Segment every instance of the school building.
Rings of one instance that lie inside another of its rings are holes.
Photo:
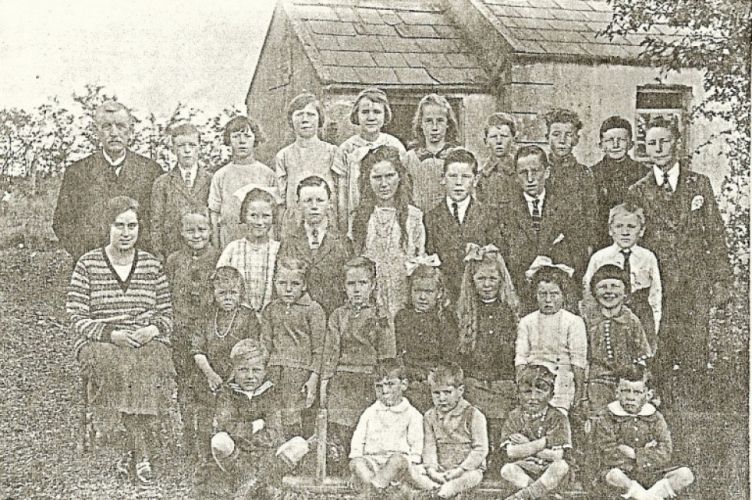
[[[519,120],[518,143],[544,143],[545,127],[538,114],[552,107],[567,107],[577,111],[585,125],[575,154],[581,162],[591,165],[600,159],[598,129],[604,118],[617,113],[636,123],[635,157],[644,156],[642,124],[650,114],[670,114],[684,132],[683,152],[691,153],[700,145],[712,142],[693,157],[692,167],[710,176],[717,191],[727,168],[722,158],[721,141],[711,139],[722,127],[699,119],[689,125],[689,113],[704,97],[701,72],[689,69],[678,74],[664,74],[660,69],[642,64],[637,60],[643,35],[609,38],[599,35],[611,21],[611,9],[605,1],[587,0],[281,0],[273,15],[246,100],[248,113],[260,120],[269,140],[259,151],[260,158],[267,159],[293,139],[285,114],[287,102],[305,89],[321,97],[327,116],[323,138],[338,145],[356,131],[347,118],[356,94],[366,86],[378,86],[387,92],[394,111],[394,121],[384,129],[408,143],[412,140],[411,123],[418,99],[430,91],[448,96],[459,118],[463,143],[473,151],[483,152],[483,119],[494,110],[510,112]],[[652,34],[664,37],[679,37],[675,30],[660,24]]]

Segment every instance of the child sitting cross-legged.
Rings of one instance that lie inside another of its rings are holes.
[[[278,483],[286,469],[285,464],[276,457],[277,449],[283,442],[279,397],[272,382],[267,379],[266,372],[267,354],[258,342],[248,339],[239,342],[233,347],[230,356],[232,364],[232,377],[222,388],[215,414],[216,432],[211,439],[211,458],[197,471],[194,486],[194,495],[200,498],[266,498],[268,488]]]
[[[649,373],[639,365],[626,366],[618,375],[617,399],[600,412],[594,420],[593,440],[599,461],[599,474],[612,491],[617,491],[622,497],[640,500],[653,500],[671,498],[694,482],[694,475],[688,467],[671,467],[672,442],[670,432],[662,414],[649,402],[653,394],[649,386]]]
[[[365,498],[370,498],[380,492],[382,496],[387,488],[400,483],[404,486],[415,473],[410,471],[420,462],[423,446],[423,419],[421,415],[402,394],[407,387],[407,379],[404,369],[396,360],[390,359],[379,363],[374,371],[373,378],[377,401],[366,409],[360,417],[351,441],[350,460],[350,469],[354,477],[354,485]]]
[[[634,363],[643,362],[652,354],[645,333],[639,320],[625,304],[629,281],[625,272],[616,265],[606,264],[597,270],[590,281],[592,293],[599,307],[585,318],[588,331],[590,354],[590,367],[588,375],[588,395],[591,410],[599,410],[615,399],[617,382],[614,375],[623,367]]]
[[[424,429],[423,470],[426,476],[420,484],[421,487],[429,486],[439,498],[450,498],[472,489],[481,482],[486,466],[486,459],[489,449],[485,416],[479,410],[464,399],[463,370],[455,362],[437,366],[430,374],[428,378],[435,407],[427,411],[424,418]]]
[[[502,428],[502,450],[508,462],[501,468],[501,477],[513,485],[518,491],[506,500],[523,500],[541,498],[555,490],[569,474],[569,466],[564,455],[564,450],[571,447],[571,433],[568,418],[561,410],[550,405],[554,390],[554,375],[545,365],[528,365],[521,370],[518,380],[518,387],[520,406],[510,413]]]

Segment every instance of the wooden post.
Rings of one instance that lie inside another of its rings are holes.
[[[328,380],[322,380],[320,388],[320,408],[317,415],[316,432],[318,438],[317,442],[316,459],[316,483],[323,485],[327,475],[327,463],[328,417],[326,393],[328,384]]]

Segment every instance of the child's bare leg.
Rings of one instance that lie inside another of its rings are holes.
[[[648,494],[661,499],[672,498],[679,492],[690,485],[694,482],[694,476],[690,469],[686,467],[681,468],[668,472],[666,475],[648,490]]]
[[[649,498],[645,489],[638,482],[631,479],[619,468],[612,468],[607,474],[605,478],[607,483],[608,484],[622,491],[626,498],[632,498],[640,500]]]
[[[404,455],[394,454],[387,461],[374,475],[371,481],[371,484],[378,489],[383,489],[390,485],[391,482],[400,479],[408,468],[410,464]]]
[[[363,458],[359,457],[360,458],[353,458],[350,462],[350,470],[358,480],[361,486],[370,485],[375,475],[373,470],[369,462]]]
[[[410,481],[415,487],[421,490],[433,490],[438,489],[440,485],[431,479],[427,474],[425,468],[421,465],[412,465],[408,467],[408,473]]]
[[[501,477],[512,484],[518,489],[525,488],[533,482],[532,478],[520,467],[513,463],[507,463],[501,469]]]
[[[528,499],[536,499],[544,496],[556,488],[564,477],[568,474],[569,467],[566,461],[562,460],[554,460],[538,479],[520,490],[516,494],[509,497],[516,500],[521,498]]]
[[[451,498],[459,494],[469,490],[477,486],[481,483],[483,476],[482,470],[473,470],[471,471],[467,471],[460,476],[441,485],[437,493],[440,498]]]

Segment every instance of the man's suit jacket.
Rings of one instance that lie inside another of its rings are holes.
[[[121,165],[120,175],[115,175],[115,169],[106,160],[101,150],[74,163],[66,169],[53,218],[53,230],[67,252],[76,260],[87,251],[102,246],[108,242],[108,227],[112,221],[106,220],[105,204],[112,197],[123,195],[131,197],[139,203],[139,247],[151,250],[149,229],[151,217],[150,209],[152,185],[157,177],[163,173],[162,168],[154,161],[127,150],[125,159]]]
[[[632,201],[643,207],[647,221],[645,233],[641,245],[653,251],[658,259],[664,284],[664,298],[677,300],[676,291],[685,296],[693,290],[703,290],[700,295],[709,296],[706,286],[719,281],[730,283],[731,274],[725,240],[725,229],[709,179],[704,175],[690,171],[687,164],[682,164],[676,191],[670,195],[665,192],[662,186],[658,186],[652,170],[630,188],[629,194]]]
[[[521,190],[506,206],[502,207],[503,233],[509,247],[508,267],[514,284],[523,297],[528,289],[525,279],[525,273],[537,256],[549,256],[555,264],[561,263],[575,268],[575,276],[584,272],[585,263],[580,256],[580,242],[576,241],[579,233],[575,229],[574,224],[579,214],[578,208],[555,192],[546,191],[540,228],[537,232],[532,228],[532,220],[526,200]]]
[[[296,258],[306,262],[308,267],[306,278],[308,291],[311,298],[322,306],[328,316],[338,307],[344,303],[343,286],[344,281],[343,266],[351,257],[353,253],[350,241],[329,227],[318,250],[311,250],[308,243],[308,239],[304,227],[300,224],[295,232],[283,237],[277,259],[284,257]]]
[[[177,166],[173,170],[158,177],[154,183],[151,196],[151,240],[154,251],[166,258],[173,252],[182,248],[181,228],[183,215],[192,212],[208,213],[207,203],[212,174],[202,167],[198,168],[195,179],[190,189],[186,185]]]
[[[424,221],[426,229],[426,254],[437,254],[442,262],[441,267],[451,299],[456,302],[458,296],[464,270],[464,260],[467,243],[475,243],[480,245],[495,244],[506,258],[507,249],[504,245],[498,215],[498,209],[481,203],[473,199],[469,203],[463,223],[459,225],[448,208],[445,197],[439,204],[426,214]]]

